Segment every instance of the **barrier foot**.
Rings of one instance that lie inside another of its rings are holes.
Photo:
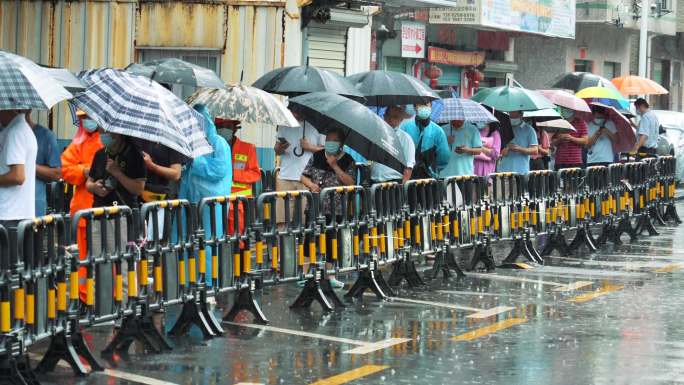
[[[75,375],[80,376],[86,376],[89,372],[82,362],[81,358],[85,360],[90,366],[92,371],[103,371],[104,369],[97,361],[85,343],[83,335],[78,328],[78,324],[73,321],[70,327],[71,333],[63,331],[51,338],[49,346],[41,361],[36,368],[36,371],[40,373],[46,373],[54,370],[58,362],[62,359],[70,365]]]
[[[548,235],[547,240],[540,254],[542,257],[549,256],[553,253],[554,250],[557,250],[561,256],[565,256],[569,254],[568,247],[565,237],[560,227],[557,227],[554,232]]]
[[[8,353],[0,362],[0,384],[15,385],[40,385],[39,381],[36,379],[35,375],[31,369],[29,359],[24,355],[22,355],[15,357]]]
[[[577,230],[575,237],[568,247],[571,250],[575,250],[579,249],[582,245],[586,245],[588,249],[592,252],[597,251],[596,242],[591,235],[587,223],[583,223]]]
[[[193,300],[184,303],[181,313],[178,319],[169,333],[178,337],[186,334],[192,325],[194,325],[198,327],[202,333],[205,340],[210,339],[216,336],[216,334],[210,325],[200,304],[193,299]]]
[[[478,269],[478,265],[482,264],[487,272],[493,272],[496,267],[491,247],[491,241],[487,236],[484,241],[476,244],[473,252],[473,256],[469,267],[469,271],[474,271]]]
[[[607,242],[612,236],[613,229],[611,224],[609,223],[604,223],[600,234],[598,238],[596,238],[595,243],[596,247],[604,246]]]
[[[405,279],[410,288],[413,288],[426,285],[418,273],[414,262],[410,260],[402,259],[393,264],[393,269],[388,280],[388,285],[391,287],[398,287]]]
[[[233,322],[238,314],[243,311],[246,311],[253,315],[255,323],[264,324],[268,324],[269,322],[255,298],[254,294],[255,290],[255,281],[250,279],[246,286],[242,286],[238,291],[235,298],[235,302],[231,309],[222,319],[223,322]]]
[[[160,353],[164,350],[171,350],[171,346],[164,336],[154,327],[152,320],[149,316],[143,316],[129,315],[124,318],[118,331],[107,347],[101,351],[102,358],[111,358],[115,352],[119,354],[127,352],[134,341],[137,341],[142,344],[145,350],[156,353]]]
[[[681,224],[682,222],[677,212],[676,207],[674,203],[668,203],[663,218],[666,220],[671,220],[675,222],[677,224]]]
[[[304,288],[300,294],[290,307],[291,309],[304,308],[310,307],[314,300],[318,302],[324,311],[332,311],[334,308],[324,293],[322,287],[322,281],[327,279],[323,270],[317,267],[314,270],[314,275],[306,280]]]
[[[639,217],[635,231],[637,235],[642,235],[644,231],[648,232],[649,236],[657,236],[660,234],[655,227],[648,212],[645,212]]]
[[[660,226],[665,226],[666,222],[661,214],[661,210],[659,205],[655,205],[649,209],[650,216],[654,219],[655,223],[656,224]]]
[[[529,228],[525,231],[523,244],[524,248],[523,250],[526,257],[533,262],[543,265],[544,264],[544,260],[539,253],[533,243],[531,235]]]
[[[359,275],[352,288],[343,296],[348,299],[355,298],[360,299],[366,290],[371,290],[379,300],[388,300],[389,296],[382,290],[381,285],[378,281],[377,275],[382,275],[377,269],[376,262],[372,261],[369,266],[359,271]]]
[[[225,332],[220,322],[211,310],[207,302],[206,292],[201,292],[200,297],[199,306],[201,311],[209,326],[216,336],[222,336]]]
[[[453,276],[451,270],[453,270],[456,272],[456,277],[459,278],[466,277],[462,270],[458,265],[452,253],[443,250],[437,254],[432,268],[429,273],[425,272],[429,279],[436,279],[440,272],[443,274],[443,278],[447,279]]]

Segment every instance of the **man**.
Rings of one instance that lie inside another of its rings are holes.
[[[598,106],[591,107],[593,117],[592,121],[588,123],[588,134],[589,134],[587,146],[587,166],[607,166],[613,163],[614,157],[613,144],[618,142],[617,128],[613,122],[609,120],[605,109]]]
[[[307,190],[307,187],[302,184],[300,180],[304,169],[314,153],[324,149],[325,140],[325,136],[320,134],[311,124],[304,122],[298,114],[292,113],[300,123],[302,127],[279,127],[276,143],[274,149],[276,155],[280,156],[280,170],[276,179],[276,191],[284,191]],[[284,223],[285,213],[285,208],[282,200],[277,200],[276,207],[276,219],[279,224]],[[294,202],[292,201],[289,209],[292,213],[294,206]]]
[[[415,105],[416,113],[415,119],[406,121],[401,125],[401,129],[410,135],[415,145],[416,149],[415,164],[412,173],[412,179],[436,178],[440,170],[447,166],[450,156],[449,145],[445,134],[441,127],[429,119],[432,113],[431,105],[424,104],[422,105]]]
[[[410,179],[412,174],[412,170],[415,164],[415,146],[410,135],[399,128],[402,122],[410,116],[404,109],[398,106],[390,106],[386,111],[384,117],[385,122],[395,129],[400,142],[401,148],[406,160],[406,167],[403,174],[380,163],[374,162],[371,167],[371,178],[373,183],[390,182],[404,183]]]
[[[452,176],[467,175],[474,175],[474,157],[482,152],[482,143],[479,131],[475,126],[462,120],[452,120],[450,123],[450,134],[447,138],[451,150],[449,162],[445,168],[440,171],[440,177],[444,178]]]
[[[37,140],[26,119],[25,111],[19,110],[0,110],[0,166],[0,224],[11,230],[15,229],[20,221],[26,219],[31,219],[35,217],[35,204],[34,199],[35,195],[37,144]]]
[[[636,111],[640,118],[639,124],[637,130],[637,140],[633,149],[632,148],[632,153],[644,153],[650,156],[655,156],[657,148],[658,142],[660,123],[655,113],[651,111],[648,103],[644,98],[639,98],[634,102]]]
[[[55,135],[52,131],[45,127],[32,121],[31,116],[31,112],[27,110],[26,115],[27,122],[32,129],[37,141],[36,173],[35,192],[35,216],[40,217],[46,215],[47,209],[47,197],[46,184],[60,180],[61,176],[61,167],[60,152],[57,145],[57,140]]]
[[[231,147],[232,157],[233,176],[232,195],[249,197],[253,196],[253,185],[261,179],[261,172],[258,161],[255,145],[241,140],[237,137],[237,133],[241,128],[241,123],[238,121],[216,118],[215,121],[219,136],[223,137]]]
[[[497,172],[511,172],[523,174],[529,173],[530,160],[530,156],[538,153],[538,145],[536,133],[532,127],[523,121],[521,111],[514,111],[509,113],[510,121],[514,137],[501,151],[501,156]]]
[[[588,144],[588,128],[585,122],[577,116],[574,110],[565,108],[561,108],[561,116],[575,128],[575,132],[571,134],[562,134],[558,133],[553,136],[551,143],[556,149],[554,167],[556,171],[569,168],[582,168],[584,163],[582,154],[584,146]]]

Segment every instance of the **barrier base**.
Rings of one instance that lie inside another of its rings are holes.
[[[359,275],[352,288],[343,296],[348,299],[355,298],[362,298],[363,294],[366,290],[371,290],[379,300],[388,300],[393,294],[381,273],[377,268],[377,261],[371,261],[368,267],[364,268],[359,271]]]
[[[585,222],[579,226],[576,232],[575,238],[571,242],[568,247],[569,250],[578,250],[583,244],[592,252],[597,251],[596,240],[594,240],[589,228],[589,223]]]
[[[40,385],[40,384],[31,368],[29,358],[25,355],[21,355],[14,357],[10,354],[7,354],[4,358],[0,360],[0,384],[15,385]]]
[[[638,235],[634,228],[632,227],[630,217],[629,215],[623,215],[618,221],[618,223],[613,232],[612,242],[617,245],[622,244],[621,238],[622,234],[628,234],[632,243],[638,239]]]
[[[45,373],[53,371],[60,360],[63,360],[69,364],[76,376],[86,376],[89,372],[82,362],[81,358],[85,360],[91,368],[92,371],[103,371],[104,369],[97,361],[85,343],[84,338],[76,322],[72,321],[70,328],[70,333],[63,331],[51,338],[49,346],[41,361],[36,368],[36,372]]]
[[[635,231],[637,235],[642,235],[646,230],[650,236],[658,236],[659,234],[652,221],[651,215],[649,214],[649,210],[645,210],[638,218]]]
[[[413,261],[408,259],[400,259],[393,264],[392,271],[388,280],[388,285],[392,287],[397,287],[405,280],[411,289],[412,288],[422,286],[426,286],[426,284],[420,276]]]
[[[324,311],[332,311],[336,307],[345,308],[344,304],[339,298],[332,287],[329,280],[326,275],[325,270],[315,266],[314,270],[314,274],[306,280],[304,288],[300,294],[290,307],[292,309],[305,308],[309,308],[314,301],[317,301]]]
[[[478,269],[478,266],[481,262],[487,272],[492,272],[495,270],[496,266],[493,256],[493,253],[491,247],[491,241],[489,237],[485,237],[483,241],[476,244],[473,252],[473,256],[469,267],[469,271],[474,271]]]
[[[666,222],[671,220],[675,222],[677,224],[681,224],[682,222],[677,212],[676,207],[674,203],[668,203],[665,209],[664,216],[663,214],[663,218]]]
[[[234,304],[228,313],[222,319],[223,322],[233,322],[238,314],[243,311],[249,312],[254,318],[255,323],[264,324],[264,325],[269,323],[260,306],[256,300],[254,295],[255,291],[255,281],[250,279],[246,286],[241,287],[236,294]]]
[[[206,300],[206,294],[201,293],[199,302],[194,300],[184,303],[180,316],[169,333],[175,336],[181,336],[186,334],[192,325],[198,326],[203,335],[204,339],[210,339],[225,332],[220,324],[208,307]]]
[[[565,256],[569,254],[568,246],[566,240],[566,239],[560,226],[557,226],[553,232],[549,233],[547,240],[540,254],[543,257],[550,256],[556,249],[561,256]]]
[[[524,256],[528,260],[534,263],[543,264],[544,260],[537,251],[532,242],[529,230],[525,230],[524,234],[514,240],[514,244],[512,249],[508,256],[504,259],[503,264],[508,265],[515,264],[520,256]]]
[[[608,240],[612,238],[614,230],[612,223],[604,223],[602,226],[601,232],[599,236],[595,240],[595,246],[600,247],[606,245]]]
[[[655,204],[654,206],[650,207],[649,212],[650,216],[652,217],[655,222],[655,224],[660,226],[664,226],[667,224],[662,214],[661,205],[659,204]]]
[[[147,314],[140,316],[134,314],[124,317],[118,331],[110,343],[101,353],[102,358],[111,358],[115,352],[116,354],[127,353],[132,343],[136,341],[142,345],[146,351],[160,353],[164,350],[172,350],[172,346],[168,340],[154,325],[151,315]]]
[[[430,279],[436,279],[440,272],[442,273],[444,280],[453,276],[452,269],[456,274],[456,278],[462,278],[466,276],[456,261],[453,254],[447,250],[442,251],[437,253],[435,259],[432,269],[426,272],[426,277]]]

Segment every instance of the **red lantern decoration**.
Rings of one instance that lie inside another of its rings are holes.
[[[437,88],[438,84],[438,80],[437,79],[443,75],[443,71],[438,67],[435,64],[431,64],[430,66],[425,69],[424,74],[429,80],[430,78],[430,82],[429,84],[431,88]]]

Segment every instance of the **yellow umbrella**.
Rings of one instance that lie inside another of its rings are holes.
[[[611,81],[624,96],[633,95],[656,95],[669,94],[668,90],[656,82],[650,79],[634,75],[627,76],[612,79]]]

